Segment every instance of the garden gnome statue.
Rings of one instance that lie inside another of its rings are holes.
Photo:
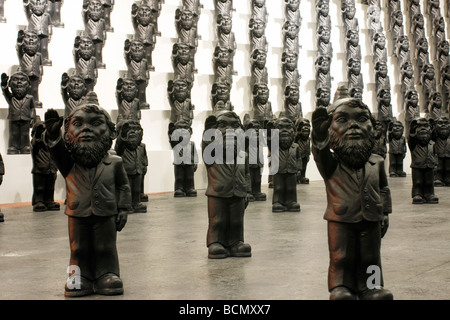
[[[105,69],[107,67],[103,62],[103,47],[104,47],[107,35],[106,34],[106,26],[105,21],[103,17],[104,13],[102,4],[100,0],[88,0],[87,5],[83,5],[83,11],[82,11],[84,19],[85,31],[87,35],[93,42],[95,49],[95,56],[97,60],[97,68]]]
[[[306,176],[307,165],[310,159],[311,151],[311,141],[310,137],[311,129],[311,124],[309,119],[303,118],[299,118],[296,123],[296,134],[294,142],[300,147],[300,149],[302,164],[297,176],[297,183],[304,184],[309,184],[309,180]]]
[[[65,296],[70,297],[86,296],[95,293],[103,295],[115,295],[123,293],[123,283],[120,277],[119,258],[116,244],[117,232],[122,230],[126,223],[128,213],[131,209],[131,191],[122,158],[109,152],[116,135],[115,126],[106,110],[99,106],[94,91],[87,95],[86,103],[73,111],[64,119],[52,108],[45,113],[45,127],[44,139],[49,148],[52,158],[66,182],[67,204],[64,212],[68,216],[70,251],[69,277],[66,282]],[[64,135],[61,129],[64,122]]]
[[[434,184],[436,186],[450,186],[450,121],[448,117],[443,116],[435,121],[433,133],[434,147],[435,154],[436,154],[438,163],[435,171]]]
[[[300,212],[300,205],[297,201],[297,174],[302,166],[302,157],[299,146],[294,142],[295,134],[295,125],[293,121],[288,118],[283,113],[279,117],[268,123],[267,130],[278,129],[279,141],[279,148],[278,152],[274,152],[273,145],[271,151],[271,165],[278,162],[278,170],[273,176],[273,189],[272,212],[282,212],[286,211],[295,212]],[[273,143],[273,135],[271,143]]]
[[[244,129],[247,135],[246,138],[246,148],[249,158],[249,166],[251,181],[251,192],[249,195],[249,201],[266,201],[266,194],[261,192],[262,173],[264,165],[264,158],[263,154],[264,140],[265,138],[263,134],[261,125],[259,121],[250,118],[249,114],[244,115],[243,123]]]
[[[43,68],[43,62],[41,53],[39,51],[39,39],[37,34],[33,31],[29,31],[19,30],[17,40],[16,48],[19,60],[21,70],[28,76],[30,83],[30,94],[33,96],[36,108],[41,108],[42,104],[39,99],[39,86],[41,82],[44,71]]]
[[[52,21],[50,16],[47,10],[48,0],[23,0],[23,4],[28,22],[28,30],[36,32],[39,38],[40,44],[39,48],[42,55],[43,63],[44,66],[51,66],[52,62],[49,58],[48,46],[51,39],[52,31]]]
[[[174,123],[170,123],[168,133],[169,137],[169,141],[173,150],[174,162],[174,174],[175,178],[174,189],[174,197],[197,197],[197,191],[195,190],[194,175],[197,169],[198,163],[198,157],[194,141],[191,140],[192,130],[189,119],[180,119]]]
[[[8,121],[9,119],[9,144],[7,152],[9,154],[30,154],[30,129],[32,126],[36,115],[36,111],[33,96],[29,94],[30,86],[30,82],[28,76],[23,72],[19,70],[11,75],[10,79],[6,73],[1,74],[1,88],[6,101],[9,106]]]
[[[389,173],[390,177],[406,177],[406,173],[403,169],[403,162],[407,151],[406,146],[406,139],[404,136],[404,126],[402,122],[395,119],[389,123],[388,128],[389,159]]]
[[[383,157],[372,153],[374,142],[373,131],[374,121],[369,108],[361,99],[342,96],[337,99],[327,108],[319,108],[314,111],[312,117],[312,153],[318,169],[324,180],[328,202],[324,217],[327,222],[330,259],[328,273],[328,289],[330,293],[330,300],[393,300],[393,294],[384,288],[381,265],[381,240],[388,228],[388,215],[392,210],[390,193]],[[374,286],[369,280],[368,268],[375,266],[379,272]]]
[[[247,195],[250,191],[250,173],[248,167],[248,157],[244,150],[245,146],[239,146],[237,135],[243,133],[241,120],[235,112],[223,110],[208,117],[205,121],[205,130],[203,134],[202,153],[207,172],[208,182],[206,191],[208,212],[208,228],[207,235],[208,259],[222,259],[228,257],[251,257],[251,246],[244,242],[244,213],[248,203]],[[225,157],[233,159],[226,161]],[[207,140],[207,136],[212,139]]]
[[[124,46],[124,54],[128,70],[127,74],[129,78],[134,80],[136,84],[138,91],[138,97],[141,102],[140,109],[149,109],[150,107],[147,102],[146,91],[150,78],[150,74],[148,70],[148,62],[145,56],[144,45],[142,41],[137,39],[132,40],[126,39]]]
[[[117,140],[114,148],[118,156],[122,157],[124,166],[127,173],[132,195],[132,207],[134,213],[143,213],[147,212],[147,206],[141,203],[141,196],[142,176],[144,172],[143,161],[140,159],[141,155],[139,148],[142,142],[143,130],[138,120],[125,119],[117,124]]]
[[[80,76],[76,74],[71,75],[70,77],[67,73],[63,73],[61,80],[61,93],[65,106],[65,110],[64,117],[68,116],[72,110],[84,103],[84,99],[86,95],[87,91],[84,79]]]
[[[43,139],[43,134],[45,130],[45,124],[43,121],[37,120],[33,126],[31,133],[32,138],[31,141],[31,153],[33,166],[31,171],[33,179],[33,188],[32,205],[35,212],[60,210],[60,204],[54,201],[55,184],[57,176],[57,169],[52,159],[48,148]]]
[[[83,34],[75,37],[73,52],[74,59],[75,63],[76,74],[80,76],[84,81],[86,88],[86,93],[94,90],[94,88],[97,82],[98,73],[97,64],[97,59],[95,56],[95,47],[93,41],[89,37]]]
[[[424,117],[411,120],[408,138],[408,146],[411,153],[411,162],[410,166],[412,171],[412,192],[413,204],[421,204],[426,203],[437,204],[439,200],[434,191],[434,171],[437,164],[437,158],[433,150],[432,131],[432,127],[430,121]]]
[[[127,77],[123,78],[119,78],[117,82],[116,89],[116,99],[118,108],[118,112],[117,123],[128,119],[137,120],[141,120],[141,114],[140,107],[141,103],[138,94],[138,89],[135,81]]]

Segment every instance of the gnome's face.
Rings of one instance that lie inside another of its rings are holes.
[[[182,14],[181,12],[180,23],[182,28],[187,30],[191,29],[194,25],[194,13],[188,10],[183,10]]]
[[[447,139],[450,135],[450,122],[449,118],[445,117],[440,117],[436,122],[436,130],[439,137],[439,138],[443,139]]]
[[[153,12],[149,5],[142,5],[138,8],[137,13],[137,19],[138,23],[144,26],[147,26],[152,22],[153,18]]]
[[[89,18],[93,20],[94,21],[98,21],[102,18],[103,14],[103,8],[101,2],[97,0],[91,0],[89,3],[88,8],[88,12]]]
[[[121,94],[124,99],[129,102],[133,101],[137,96],[138,90],[135,81],[134,81],[130,79],[125,79],[123,83],[122,90]]]
[[[275,129],[279,129],[279,141],[280,147],[282,150],[286,150],[290,148],[290,147],[294,141],[294,137],[295,129],[293,122],[286,118],[280,118],[276,120],[275,125]]]
[[[387,76],[387,64],[384,62],[380,62],[377,67],[377,73],[379,77],[386,78]]]
[[[218,84],[216,90],[216,100],[225,102],[229,101],[230,97],[230,91],[229,87],[223,84]]]
[[[264,104],[268,102],[269,96],[269,91],[268,87],[264,85],[261,85],[257,87],[257,93],[256,98],[259,103]]]
[[[28,78],[25,74],[17,73],[11,76],[9,84],[11,90],[14,97],[20,99],[24,98],[28,92],[30,88],[30,83]]]
[[[361,168],[368,160],[371,154],[374,144],[374,135],[370,112],[366,109],[358,106],[356,101],[350,102],[337,107],[333,114],[330,130],[330,146],[340,161],[351,168]]]
[[[260,20],[256,20],[253,24],[252,31],[252,35],[258,38],[262,37],[264,35],[265,29],[265,24],[264,22]]]
[[[217,53],[217,61],[220,67],[226,67],[229,65],[230,59],[230,53],[229,53],[227,48],[220,48]]]
[[[137,62],[141,62],[145,55],[144,46],[142,42],[141,41],[133,40],[130,45],[130,51],[131,59]]]
[[[69,94],[72,99],[77,100],[81,99],[85,94],[86,88],[84,80],[81,77],[77,76],[73,76],[69,78],[68,85],[68,90]]]
[[[81,165],[89,168],[97,166],[111,147],[114,134],[110,129],[106,116],[100,112],[91,112],[81,108],[78,109],[66,119],[68,121],[67,128],[64,135],[66,144],[68,147],[75,162]]]
[[[228,16],[224,15],[221,20],[220,27],[220,29],[221,33],[226,34],[230,34],[232,30],[232,20],[230,16]]]
[[[301,126],[299,133],[299,135],[302,140],[306,140],[310,137],[311,129],[311,125],[309,121],[310,120],[305,121]]]
[[[391,132],[395,140],[396,138],[397,140],[401,138],[403,134],[404,130],[404,128],[403,124],[399,121],[395,121],[392,125],[392,127]]]
[[[254,62],[255,66],[260,69],[263,69],[266,65],[266,63],[267,57],[265,53],[260,52],[260,53],[257,54],[255,59]]]
[[[81,57],[86,60],[89,60],[94,54],[94,49],[95,49],[93,41],[89,38],[87,37],[82,37],[80,40],[80,45],[79,45]]]
[[[288,0],[286,3],[286,5],[287,9],[293,11],[297,11],[299,9],[300,1],[298,0]]]
[[[24,50],[29,56],[33,56],[38,52],[39,48],[39,39],[38,35],[34,32],[25,32],[25,35],[23,40],[24,46]]]
[[[416,136],[420,145],[425,146],[430,142],[432,133],[431,126],[428,120],[423,118],[418,118],[417,121],[416,132]]]
[[[44,13],[46,9],[47,4],[47,0],[36,0],[31,2],[31,9],[34,14],[38,16],[42,16]]]
[[[182,44],[178,44],[178,47],[176,53],[177,57],[177,61],[183,65],[186,65],[190,60],[190,49],[188,45]]]
[[[298,86],[290,86],[289,90],[288,91],[287,99],[289,103],[293,104],[297,104],[299,101],[299,90]]]
[[[141,144],[143,133],[142,127],[140,125],[138,121],[130,120],[124,123],[122,127],[120,135],[125,144],[126,147],[131,150],[136,150],[139,145]]]
[[[188,86],[186,82],[184,81],[175,81],[173,89],[173,94],[175,98],[178,102],[182,102],[186,100],[188,97],[189,92],[188,91]]]

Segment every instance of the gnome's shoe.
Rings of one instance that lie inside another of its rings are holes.
[[[229,256],[229,253],[222,244],[218,243],[213,243],[208,246],[208,258],[211,259],[223,259]]]
[[[398,177],[398,174],[395,172],[391,172],[389,173],[390,177]]]
[[[174,195],[174,197],[185,197],[186,195],[184,191],[180,189],[176,189],[178,190],[175,190]]]
[[[432,195],[428,197],[426,197],[425,201],[426,199],[426,203],[434,204],[438,204],[439,202],[439,198],[437,196],[433,195]]]
[[[11,148],[10,146],[7,150],[7,154],[20,154],[19,148],[18,150],[16,147],[11,146]]]
[[[111,273],[108,273],[95,280],[94,287],[94,292],[103,295],[118,295],[123,294],[123,283],[121,279],[115,274]]]
[[[368,289],[359,294],[358,297],[361,300],[393,300],[393,295],[389,290],[381,288],[382,289]]]
[[[241,241],[229,248],[230,256],[235,257],[251,257],[251,246],[248,244],[244,243]]]
[[[197,191],[194,189],[190,189],[186,192],[186,196],[191,197],[196,197],[197,195]]]
[[[282,212],[286,211],[286,207],[281,204],[282,203],[277,202],[272,205],[272,212]]]
[[[147,206],[141,203],[138,204],[133,206],[133,212],[136,213],[146,213],[147,211]]]
[[[4,222],[4,216],[2,212],[0,212],[0,222]]]
[[[90,295],[94,293],[93,284],[91,280],[89,280],[82,276],[80,276],[80,280],[79,278],[80,283],[73,282],[72,283],[72,279],[68,279],[66,282],[65,289],[65,296],[68,297],[80,297]],[[68,282],[71,282],[71,286],[69,286],[74,288],[69,288]]]
[[[305,177],[303,177],[302,179],[301,177],[300,183],[303,184],[309,184],[309,179]]]
[[[21,155],[22,154],[30,154],[31,152],[31,148],[28,146],[26,146],[24,147],[20,150]]]
[[[149,103],[143,102],[141,102],[140,105],[140,109],[150,109],[150,107]]]
[[[255,198],[253,194],[247,193],[247,198],[248,202],[254,202],[255,200]]]
[[[331,290],[329,299],[332,300],[355,300],[358,298],[357,297],[351,290],[346,287],[342,286],[337,286],[339,287],[336,287]]]
[[[143,202],[148,202],[148,195],[147,195],[143,193],[143,194],[140,195],[140,201]]]
[[[45,204],[47,208],[47,210],[54,211],[59,211],[60,209],[60,204],[58,202],[54,202],[55,201],[51,202],[50,202],[46,204]]]
[[[445,184],[440,180],[438,179],[434,181],[434,186],[439,187],[445,186]]]
[[[256,202],[257,201],[266,201],[266,197],[267,198],[265,193],[259,192],[261,193],[257,193],[253,195]]]
[[[422,196],[418,195],[417,195],[413,197],[413,199],[412,203],[415,204],[424,204],[425,202],[425,201]]]
[[[299,212],[301,211],[300,206],[300,204],[296,202],[293,202],[287,206],[287,211],[292,212]]]
[[[406,177],[407,176],[406,172],[402,171],[401,171],[396,174],[400,177]]]
[[[36,212],[42,212],[47,210],[47,209],[46,205],[42,202],[37,202],[33,207],[33,211]]]

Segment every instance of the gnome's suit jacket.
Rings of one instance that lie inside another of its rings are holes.
[[[114,155],[108,153],[96,167],[95,174],[91,182],[89,178],[89,170],[79,165],[73,161],[61,138],[53,145],[49,145],[51,154],[59,170],[65,179],[67,192],[67,204],[65,212],[68,216],[81,217],[86,217],[91,215],[102,216],[110,216],[118,214],[119,209],[128,210],[131,206],[131,194],[126,171],[121,157]]]

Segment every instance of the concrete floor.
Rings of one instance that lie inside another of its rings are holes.
[[[207,249],[205,244],[207,225],[206,199],[201,189],[197,198],[173,198],[173,193],[153,194],[149,195],[148,212],[130,215],[126,226],[118,236],[118,246],[121,272],[125,293],[120,296],[108,297],[95,295],[80,299],[155,300],[328,300],[327,281],[328,256],[326,224],[322,217],[326,203],[323,181],[314,181],[307,185],[298,185],[298,191],[301,213],[271,213],[272,190],[262,186],[268,197],[267,201],[250,203],[245,216],[245,240],[252,245],[253,256],[249,258],[229,258],[222,260],[207,259]],[[382,258],[385,286],[392,291],[396,300],[446,300],[450,298],[450,188],[435,188],[441,202],[436,205],[411,205],[411,177],[389,179],[394,204],[389,230],[382,243]],[[0,226],[0,300],[63,300],[69,255],[67,219],[62,210],[58,212],[33,213],[31,204],[1,205],[6,220]]]

